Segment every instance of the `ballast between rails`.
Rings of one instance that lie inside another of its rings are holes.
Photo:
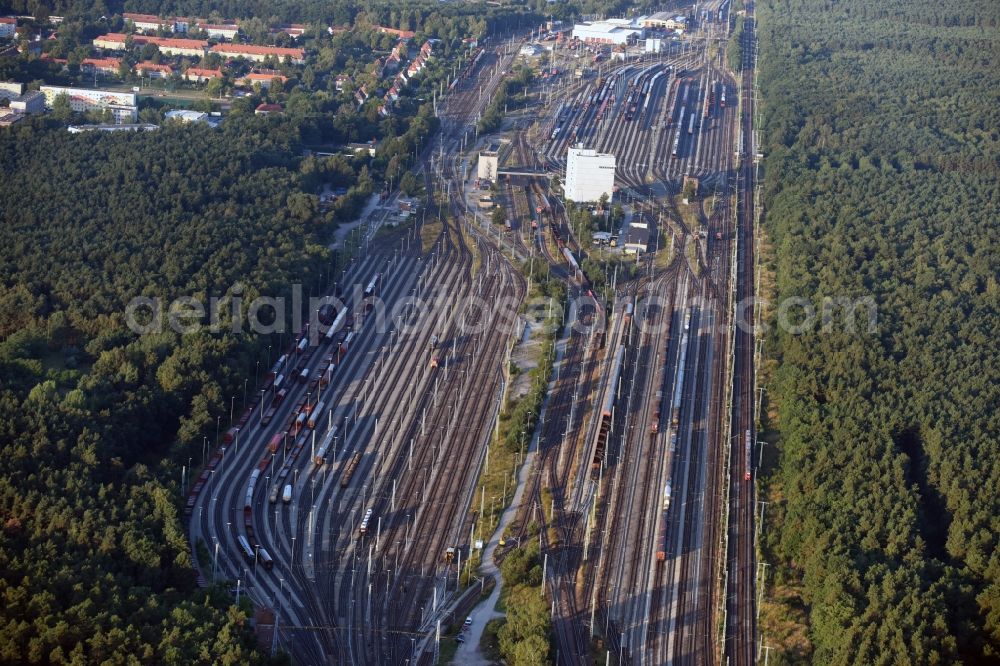
[[[685,315],[679,350],[678,366],[671,404],[671,429],[669,453],[676,452],[677,435],[680,419],[687,353],[690,329],[691,312],[687,311]],[[658,525],[657,549],[656,558],[657,562],[664,562],[669,551],[669,529],[668,514],[671,498],[671,482],[667,481],[664,491],[664,501]]]
[[[458,82],[467,78],[468,78],[479,62],[484,52],[483,48],[479,48],[470,62],[449,85],[449,89],[454,90]]]

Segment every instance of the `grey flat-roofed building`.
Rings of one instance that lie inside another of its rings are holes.
[[[10,99],[10,110],[26,114],[36,114],[43,113],[45,109],[45,95],[39,91],[29,91],[16,98]]]
[[[647,252],[649,247],[650,231],[648,225],[644,222],[632,222],[624,231],[622,246],[625,253],[642,253]]]

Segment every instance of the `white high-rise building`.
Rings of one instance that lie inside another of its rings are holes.
[[[565,198],[570,201],[579,202],[597,202],[605,193],[610,199],[613,194],[616,159],[613,154],[599,153],[595,150],[578,147],[568,149],[565,183]]]

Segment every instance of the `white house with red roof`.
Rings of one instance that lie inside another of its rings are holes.
[[[263,63],[269,56],[282,60],[287,57],[295,64],[303,64],[305,60],[305,53],[303,49],[239,44],[215,44],[210,50],[223,56],[244,58]]]
[[[121,59],[117,58],[86,58],[81,61],[80,66],[81,72],[88,74],[99,73],[114,76],[118,74],[121,63]]]
[[[170,65],[153,63],[148,61],[135,64],[135,71],[139,76],[143,76],[151,78],[164,79],[168,78],[173,74],[173,70]]]
[[[239,85],[250,86],[258,84],[263,88],[269,88],[275,79],[284,84],[288,78],[278,72],[268,72],[252,72],[240,78],[237,82]]]
[[[234,24],[223,24],[197,23],[196,27],[206,33],[211,37],[219,38],[229,40],[235,39],[239,32],[239,26]]]
[[[160,28],[173,32],[175,28],[174,23],[176,22],[171,18],[160,18],[155,15],[132,13],[125,12],[122,16],[125,21],[132,24],[135,30],[145,32],[155,32]]]
[[[189,67],[186,71],[184,75],[185,80],[198,83],[202,83],[217,78],[222,78],[224,73],[219,69]]]

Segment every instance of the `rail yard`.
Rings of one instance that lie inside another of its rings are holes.
[[[683,44],[616,61],[571,38],[556,40],[536,76],[497,129],[479,133],[478,124],[530,38],[526,33],[476,44],[434,101],[441,128],[419,157],[427,207],[422,216],[396,230],[362,226],[364,241],[348,265],[338,267],[304,329],[285,335],[252,402],[221,435],[192,486],[184,509],[202,581],[224,580],[277,617],[271,641],[299,664],[438,664],[444,643],[476,598],[461,572],[482,547],[483,509],[476,480],[488,462],[502,411],[512,398],[511,354],[524,339],[527,303],[539,269],[564,288],[563,323],[552,339],[557,356],[533,440],[536,453],[512,521],[503,528],[499,559],[534,538],[545,561],[542,591],[551,606],[554,664],[750,663],[756,660],[754,509],[754,335],[738,316],[736,305],[754,296],[754,129],[752,4],[744,7],[742,72],[730,71],[723,57],[734,18],[726,1],[701,7]],[[614,193],[606,207],[568,203],[561,189],[569,149],[578,146],[615,156]],[[491,180],[476,176],[478,154],[497,145],[497,174]],[[575,76],[552,62],[592,61]],[[637,250],[626,238],[638,228],[644,235]]]

